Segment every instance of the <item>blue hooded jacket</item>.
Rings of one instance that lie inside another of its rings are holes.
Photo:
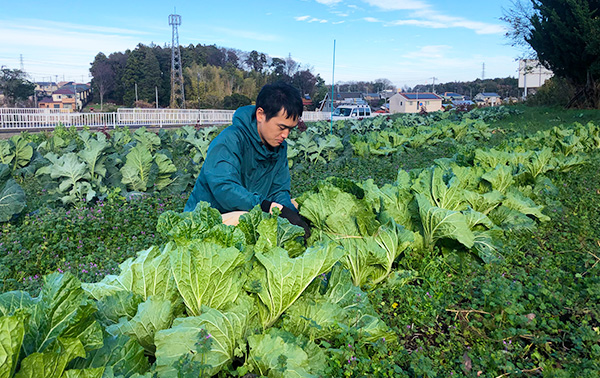
[[[207,156],[188,200],[183,211],[193,211],[199,201],[205,201],[222,213],[234,211],[248,211],[265,200],[276,202],[291,209],[295,209],[291,202],[290,191],[290,177],[287,156],[287,144],[285,140],[279,147],[269,148],[263,143],[258,133],[256,119],[252,117],[255,112],[255,105],[240,107],[234,114],[232,124],[220,133],[211,143],[208,149]]]

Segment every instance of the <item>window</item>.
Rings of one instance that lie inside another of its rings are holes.
[[[368,109],[365,109],[365,114],[366,116],[370,116],[371,115],[370,108],[366,108]]]
[[[59,104],[55,104],[52,106],[56,109],[59,109],[60,107],[60,105]]]
[[[360,117],[364,117],[365,113],[365,109],[364,108],[360,108],[359,111],[359,115]]]

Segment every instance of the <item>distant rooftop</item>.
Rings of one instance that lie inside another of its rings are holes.
[[[410,100],[417,100],[432,99],[441,99],[439,96],[433,93],[429,93],[423,92],[425,93],[398,93],[401,95],[406,98]]]

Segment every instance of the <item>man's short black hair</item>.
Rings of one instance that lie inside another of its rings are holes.
[[[298,119],[302,116],[303,108],[302,98],[299,91],[292,86],[284,82],[279,81],[275,83],[263,86],[256,100],[256,109],[262,108],[266,116],[266,121],[267,121],[276,116],[281,111],[282,107],[285,111],[287,118]]]

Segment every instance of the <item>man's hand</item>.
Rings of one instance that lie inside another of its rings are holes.
[[[311,233],[310,228],[308,224],[298,212],[287,207],[283,206],[281,213],[281,217],[285,218],[289,220],[291,224],[299,226],[303,228],[305,232],[304,239],[306,240],[310,237]]]
[[[275,202],[272,202],[267,200],[263,200],[261,204],[261,209],[263,212],[272,213],[272,210],[275,208],[279,208],[277,209],[282,210],[284,206]]]
[[[273,202],[272,202],[270,206],[269,212],[272,213],[272,212],[274,208],[279,208],[277,209],[282,210],[284,206],[280,204]]]
[[[272,213],[273,208],[277,208],[281,210],[280,216],[289,220],[291,224],[293,224],[301,227],[306,231],[304,236],[305,240],[309,238],[311,234],[310,227],[305,220],[295,209],[291,209],[280,204],[265,200],[261,204],[261,211],[266,212]]]

